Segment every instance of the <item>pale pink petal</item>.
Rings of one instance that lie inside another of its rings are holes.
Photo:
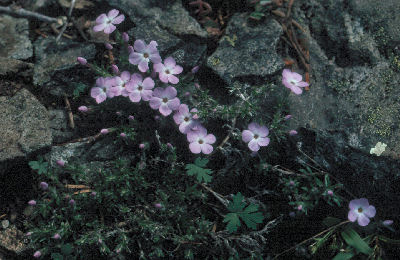
[[[102,14],[101,15],[97,17],[96,22],[98,24],[105,23],[107,19],[108,19],[106,14],[104,13]]]
[[[150,100],[149,104],[152,109],[158,109],[160,106],[162,102],[162,100],[161,99],[156,97],[152,97]]]
[[[359,201],[359,205],[364,209],[366,209],[369,205],[369,203],[367,199],[365,198],[360,198]]]
[[[124,83],[128,82],[131,78],[131,74],[127,71],[123,71],[120,76],[120,77]]]
[[[119,13],[119,11],[115,9],[113,9],[109,11],[107,16],[108,16],[109,19],[112,19],[116,17]]]
[[[349,204],[349,208],[352,210],[358,209],[360,207],[360,203],[359,199],[353,199],[355,200],[351,200]]]
[[[107,24],[109,25],[104,29],[104,33],[109,34],[111,34],[116,28],[117,27],[111,24]]]
[[[358,220],[357,220],[359,225],[362,226],[366,226],[368,225],[370,221],[368,217],[363,214],[361,214],[358,216]]]
[[[135,73],[131,75],[131,81],[136,82],[134,83],[142,82],[142,75],[138,73]]]
[[[180,100],[177,98],[175,98],[171,100],[168,103],[168,107],[172,110],[176,110],[178,109],[180,104]]]
[[[248,130],[244,130],[242,133],[242,140],[247,143],[251,141],[252,140],[254,136],[252,132]]]
[[[134,43],[134,50],[138,52],[142,52],[146,47],[145,43],[143,42],[145,41],[140,40],[136,40]]]
[[[106,100],[107,97],[105,93],[103,92],[104,93],[100,94],[96,97],[96,101],[98,104]]]
[[[210,145],[206,143],[204,143],[201,145],[201,149],[204,154],[209,154],[213,151],[213,147]]]
[[[301,87],[306,87],[310,85],[306,82],[302,81],[300,83],[299,81],[296,85],[296,86]]]
[[[160,98],[161,98],[164,92],[164,89],[159,87],[158,87],[156,88],[155,88],[153,92],[153,96]]]
[[[106,25],[107,24],[102,23],[100,24],[99,24],[93,27],[93,31],[96,32],[103,31],[105,29]]]
[[[162,63],[161,62],[161,58],[158,52],[156,53],[154,53],[150,55],[150,59],[153,63],[154,64]]]
[[[92,87],[90,94],[92,98],[95,98],[103,92],[100,88],[96,87],[94,87],[93,89]]]
[[[142,60],[143,58],[142,54],[136,52],[132,52],[131,54],[130,52],[129,58],[129,62],[134,65],[135,65],[139,64]]]
[[[164,116],[167,116],[172,113],[172,111],[167,104],[163,103],[162,103],[159,108],[160,113]]]
[[[197,142],[191,142],[189,145],[189,147],[192,153],[197,154],[199,154],[201,151],[201,147],[199,143]]]
[[[173,118],[175,122],[177,125],[181,125],[183,121],[184,117],[180,112],[176,112],[173,116]]]
[[[179,81],[179,79],[175,76],[171,74],[169,74],[168,77],[168,81],[172,84],[177,84]]]
[[[294,94],[299,95],[302,93],[302,89],[296,86],[292,86],[294,87],[291,87],[291,90]]]
[[[139,92],[137,91],[133,91],[135,92],[131,92],[129,95],[129,99],[133,102],[139,102],[141,100],[141,96]]]
[[[120,15],[114,19],[112,20],[112,24],[119,24],[121,23],[125,20],[125,16],[121,14],[122,15]]]
[[[283,78],[282,82],[284,86],[290,89],[291,88],[295,85],[291,83],[287,80],[289,79]]]
[[[211,144],[215,143],[216,139],[216,137],[212,134],[208,134],[204,139],[205,142],[209,144]]]
[[[268,145],[270,141],[270,139],[266,137],[261,137],[257,139],[258,145],[261,146],[268,146]]]
[[[192,143],[196,141],[198,138],[199,137],[197,132],[195,131],[191,131],[187,133],[187,140]]]
[[[172,99],[176,97],[177,93],[177,91],[174,87],[170,86],[168,86],[165,90],[164,94],[168,99]]]
[[[371,205],[365,209],[364,208],[364,212],[363,213],[370,218],[374,217],[376,213],[376,210],[374,206]]]
[[[265,126],[260,126],[255,130],[256,131],[252,133],[254,133],[258,135],[260,136],[258,137],[266,137],[269,133],[268,128]]]
[[[253,133],[256,133],[257,129],[260,127],[259,124],[258,124],[254,122],[253,122],[248,125],[248,129]]]
[[[143,59],[142,62],[141,60],[138,67],[141,72],[146,72],[149,68],[148,63],[147,61]]]
[[[289,78],[288,76],[289,81],[292,79],[297,82],[303,81],[302,80],[302,76],[299,74],[295,72],[292,72],[290,76]]]
[[[141,93],[142,99],[145,101],[149,101],[152,97],[152,95],[153,91],[151,90],[143,90]]]
[[[252,140],[248,143],[248,148],[249,146],[250,150],[255,152],[259,150],[260,148],[260,146],[259,146],[257,141],[254,139]]]
[[[354,210],[350,210],[348,214],[348,218],[351,222],[355,222],[358,216],[358,215]]]
[[[161,63],[157,63],[153,65],[153,69],[157,72],[161,72],[164,71],[165,66]]]
[[[167,57],[164,61],[165,66],[171,69],[175,67],[176,63],[177,62],[173,59],[175,58],[169,57]]]
[[[153,89],[155,84],[153,79],[149,77],[145,78],[142,84],[143,88],[149,90],[149,89]]]
[[[290,72],[292,71],[288,69],[284,69],[282,73],[283,78],[289,78],[292,72]]]
[[[183,70],[184,69],[180,66],[178,65],[177,64],[171,72],[174,74],[180,74]]]

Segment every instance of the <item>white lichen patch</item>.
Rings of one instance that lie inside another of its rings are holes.
[[[375,155],[379,156],[384,152],[387,145],[383,143],[379,142],[374,146],[376,147],[372,148],[371,147],[370,154],[377,154]]]

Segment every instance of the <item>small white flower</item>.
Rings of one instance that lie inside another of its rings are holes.
[[[379,156],[384,152],[387,145],[383,143],[379,142],[374,146],[376,147],[372,148],[371,147],[370,154],[377,154],[375,155]]]

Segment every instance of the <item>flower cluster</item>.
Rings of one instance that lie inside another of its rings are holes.
[[[188,105],[182,104],[177,96],[177,92],[176,88],[170,85],[163,87],[155,87],[156,82],[153,79],[158,72],[159,83],[170,84],[177,84],[179,81],[177,75],[183,72],[183,68],[177,64],[173,57],[167,57],[163,62],[157,48],[158,45],[156,41],[152,41],[148,44],[139,39],[134,42],[133,47],[128,45],[129,59],[129,63],[137,66],[140,73],[131,73],[127,70],[119,74],[118,66],[113,65],[113,72],[118,76],[108,77],[101,77],[96,80],[96,84],[90,91],[91,97],[95,99],[97,103],[102,103],[108,98],[110,99],[119,96],[128,97],[131,102],[137,103],[141,101],[148,101],[151,108],[160,112],[164,117],[168,116],[174,112],[173,118],[175,122],[179,127],[180,132],[187,135],[187,139],[190,143],[189,147],[192,153],[198,154],[199,153],[210,154],[213,150],[212,144],[217,140],[213,134],[207,134],[207,130],[203,127],[198,119],[197,110],[193,109],[189,111]],[[94,27],[94,31],[99,31],[104,30],[105,33],[110,33],[115,30],[114,24],[118,24],[124,20],[123,15],[117,16],[120,12],[116,10],[111,10],[108,15],[104,14],[100,15],[96,20],[97,25]],[[128,42],[130,37],[125,34],[124,41]],[[79,62],[84,59],[79,56],[78,62]],[[144,76],[146,72],[150,76]]]

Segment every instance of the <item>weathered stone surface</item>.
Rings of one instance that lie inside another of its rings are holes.
[[[182,5],[182,1],[174,1],[156,0],[138,0],[134,1],[128,0],[108,0],[109,4],[114,7],[124,11],[129,16],[128,18],[138,26],[141,26],[141,22],[143,22],[143,17],[146,20],[153,20],[163,29],[174,35],[195,35],[201,37],[207,37],[207,32],[203,29],[201,27],[194,18],[190,16],[186,9]]]
[[[18,74],[18,76],[28,76],[32,75],[33,71],[33,64],[31,63],[21,61],[16,59],[10,58],[1,58],[0,61],[0,75],[3,76],[14,74]]]
[[[396,0],[384,0],[380,1],[370,0],[350,0],[349,3],[349,7],[351,8],[353,16],[359,16],[362,20],[365,25],[368,26],[371,31],[377,31],[378,27],[383,27],[389,39],[389,45],[395,46],[395,45],[400,43],[400,1]]]
[[[27,19],[20,18],[16,18],[6,15],[0,15],[0,57],[4,57],[18,59],[27,59],[33,56],[33,51],[32,44],[29,38],[29,24]]]
[[[59,143],[64,142],[70,140],[73,135],[73,130],[72,132],[68,125],[68,120],[66,112],[63,110],[49,110],[50,122],[50,127],[52,132],[53,140],[55,143]]]
[[[206,51],[207,47],[206,44],[200,42],[200,41],[196,39],[192,39],[192,40],[185,42],[184,45],[170,55],[176,60],[177,64],[183,65],[188,67],[191,68],[199,64],[205,56]]]
[[[246,14],[236,14],[231,18],[226,30],[226,35],[220,40],[218,48],[207,60],[207,65],[217,74],[229,84],[231,84],[234,78],[250,76],[263,77],[276,73],[283,68],[283,61],[276,51],[276,46],[282,33],[282,29],[278,22],[272,19],[268,19],[262,24],[255,26],[251,26],[248,21]]]
[[[54,37],[49,37],[47,38],[40,38],[34,43],[36,58],[37,61],[34,68],[33,81],[35,85],[43,86],[51,94],[56,96],[71,95],[75,87],[72,83],[81,81],[88,78],[92,79],[90,72],[77,63],[76,58],[80,56],[89,59],[93,59],[96,51],[94,44],[83,44],[64,39],[57,44]]]
[[[19,255],[20,255],[27,249],[27,245],[23,242],[24,234],[13,225],[12,225],[7,228],[3,230],[0,229],[0,252],[3,251],[4,252],[10,257],[13,259]],[[0,260],[2,256],[1,252],[0,255]]]
[[[0,125],[0,162],[13,159],[20,157],[24,157],[28,154],[45,147],[50,146],[52,141],[51,132],[49,126],[49,116],[45,107],[26,89],[23,89],[12,97],[0,97],[0,121],[2,122]]]

